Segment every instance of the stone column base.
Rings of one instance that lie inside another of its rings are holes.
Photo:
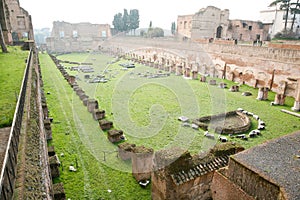
[[[300,102],[299,101],[295,101],[294,106],[292,108],[293,111],[300,111]]]

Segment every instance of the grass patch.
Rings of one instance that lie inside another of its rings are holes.
[[[150,195],[150,188],[146,189],[142,189],[135,181],[130,172],[130,164],[122,161],[116,157],[115,146],[108,141],[104,132],[99,129],[97,122],[92,119],[91,115],[83,105],[63,78],[60,73],[55,67],[49,56],[44,54],[40,54],[40,58],[44,83],[44,90],[52,93],[46,96],[50,114],[54,119],[52,126],[54,140],[48,145],[54,145],[63,167],[60,168],[61,174],[60,178],[56,179],[55,182],[63,182],[67,197],[73,199],[149,199]],[[74,165],[78,169],[75,173],[67,171],[70,165]],[[104,159],[104,152],[106,152],[106,162]],[[62,152],[65,156],[60,156]]]
[[[1,87],[0,92],[0,128],[4,127],[11,126],[16,105],[20,89],[22,82],[24,71],[26,65],[25,61],[28,56],[29,51],[22,51],[20,47],[14,46],[12,47],[8,46],[9,53],[0,53],[0,71],[1,69],[0,78],[0,83]]]
[[[110,79],[107,83],[91,84],[84,77],[85,73],[77,72],[69,72],[78,77],[78,83],[89,96],[98,100],[101,109],[105,110],[107,114],[107,119],[114,121],[114,128],[123,130],[129,143],[146,146],[158,150],[172,146],[181,146],[193,153],[197,153],[208,148],[216,142],[204,138],[203,132],[183,127],[177,118],[183,115],[191,119],[208,115],[212,115],[234,110],[241,107],[260,116],[267,124],[266,130],[262,132],[262,136],[244,141],[237,139],[230,140],[240,143],[245,147],[249,148],[256,145],[300,129],[300,119],[280,112],[281,108],[288,109],[293,105],[293,98],[287,98],[285,106],[270,107],[270,101],[261,101],[256,100],[258,90],[244,85],[240,87],[240,92],[234,93],[195,80],[186,80],[179,76],[171,75],[167,77],[149,79],[140,75],[158,73],[157,69],[141,65],[129,70],[125,70],[118,64],[124,61],[113,64],[106,64],[114,58],[96,54],[69,54],[60,56],[58,59],[81,62],[92,62],[95,70],[93,76],[104,75]],[[52,95],[47,95],[47,102],[50,110],[50,114],[54,119],[52,126],[54,140],[48,145],[54,145],[58,154],[64,153],[65,157],[60,157],[64,167],[60,178],[56,180],[64,182],[68,198],[75,199],[151,199],[151,188],[141,189],[131,175],[131,166],[129,162],[122,162],[116,155],[116,145],[111,144],[107,139],[107,133],[100,130],[98,123],[92,119],[90,114],[56,68],[50,58],[44,54],[40,55],[45,92],[50,91]],[[78,171],[74,173],[68,172],[68,166],[78,163]],[[245,97],[240,94],[245,91],[250,91],[254,96]],[[218,82],[224,81],[230,86],[235,84],[229,81],[217,79]],[[257,122],[252,119],[252,129],[257,128]],[[270,100],[274,99],[275,94],[271,92],[268,96]],[[66,69],[73,65],[65,64]],[[112,190],[111,194],[106,190]],[[104,151],[106,156],[104,162]]]

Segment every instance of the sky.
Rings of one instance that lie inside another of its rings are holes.
[[[38,29],[47,27],[52,28],[53,21],[63,21],[72,23],[87,22],[98,24],[108,24],[112,25],[114,15],[118,13],[123,13],[124,8],[128,10],[128,14],[131,9],[138,9],[140,18],[140,28],[147,28],[152,20],[152,27],[160,27],[166,29],[171,29],[172,22],[177,22],[177,15],[183,15],[194,14],[202,8],[206,8],[208,6],[214,6],[223,9],[229,9],[230,13],[229,19],[259,20],[260,11],[267,9],[269,4],[274,0],[253,0],[249,1],[243,0],[180,0],[111,0],[104,1],[98,0],[85,0],[81,1],[75,0],[19,0],[21,7],[28,11],[32,17],[34,29]]]

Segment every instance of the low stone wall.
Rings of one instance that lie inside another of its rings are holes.
[[[208,130],[210,126],[211,127],[214,127],[216,132],[222,134],[235,134],[242,133],[248,131],[251,125],[251,122],[248,116],[242,113],[236,111],[233,111],[213,116],[208,116],[202,117],[193,121],[193,123],[197,124],[200,128],[204,130]],[[236,117],[240,119],[244,123],[240,124],[236,124],[236,126],[234,127],[228,128],[227,129],[226,124],[224,126],[220,126],[212,124],[210,123],[214,123],[214,120],[217,121],[220,119],[222,120],[223,118],[225,124],[227,122],[225,121],[227,117]]]

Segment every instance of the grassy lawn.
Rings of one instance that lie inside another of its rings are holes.
[[[22,82],[24,71],[26,65],[25,61],[28,56],[29,51],[22,51],[20,47],[8,47],[9,53],[0,53],[0,83],[1,87],[0,92],[0,128],[4,127],[11,126],[16,105],[17,101],[17,97],[19,93]]]
[[[282,108],[289,110],[293,103],[293,98],[287,98],[285,106],[270,107],[270,103],[274,98],[274,93],[269,94],[270,101],[256,101],[257,90],[247,86],[241,86],[240,92],[233,93],[215,86],[210,86],[206,83],[201,83],[197,80],[187,80],[179,76],[171,75],[166,77],[156,78],[148,78],[140,76],[158,73],[156,69],[141,65],[133,69],[125,70],[117,64],[127,61],[121,61],[114,64],[106,64],[114,58],[96,54],[68,54],[60,56],[58,59],[81,62],[92,62],[95,70],[93,76],[104,75],[110,79],[107,83],[88,83],[84,73],[70,71],[70,73],[77,76],[77,82],[91,98],[97,99],[101,108],[106,111],[107,119],[112,120],[116,129],[122,129],[125,133],[128,142],[146,146],[158,150],[172,146],[180,146],[187,149],[193,153],[197,153],[205,150],[217,142],[204,138],[203,131],[185,127],[176,119],[180,116],[186,116],[192,119],[198,117],[235,110],[240,107],[259,115],[267,124],[266,130],[262,131],[262,136],[244,141],[236,139],[229,140],[241,143],[244,147],[249,148],[268,140],[300,129],[300,119],[280,112]],[[64,183],[68,199],[151,199],[150,188],[142,189],[138,186],[131,174],[131,164],[118,158],[116,152],[117,146],[110,143],[106,137],[106,132],[101,131],[98,125],[56,68],[49,57],[44,54],[40,54],[41,63],[44,82],[44,91],[52,93],[47,98],[50,114],[54,119],[52,126],[54,141],[49,145],[54,145],[57,153],[65,155],[60,157],[64,170],[61,169],[61,177],[54,181],[60,181]],[[66,169],[72,164],[77,165],[78,171],[73,174]],[[240,94],[245,91],[251,91],[254,96],[246,97]],[[252,119],[252,129],[256,128],[257,122]],[[229,86],[235,84],[229,81],[225,81]],[[72,66],[65,63],[66,68]]]

